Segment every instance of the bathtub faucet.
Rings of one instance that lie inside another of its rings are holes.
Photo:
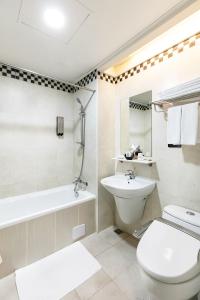
[[[78,197],[79,195],[78,191],[81,190],[83,191],[86,190],[87,186],[88,186],[88,182],[83,181],[81,178],[77,178],[72,182],[75,184],[74,189],[75,197]]]

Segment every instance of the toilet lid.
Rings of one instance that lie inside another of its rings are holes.
[[[163,282],[170,283],[180,283],[191,279],[200,273],[200,240],[196,239],[188,234],[181,231],[167,224],[155,220],[149,227],[140,241],[137,250],[137,259],[144,271],[154,278]]]

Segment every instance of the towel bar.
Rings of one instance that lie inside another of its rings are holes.
[[[192,95],[184,95],[181,97],[174,98],[163,100],[165,99],[161,100],[153,101],[152,104],[153,105],[156,112],[166,112],[166,110],[170,107],[187,104],[192,103],[199,102],[199,106],[200,104],[200,95],[199,93],[197,97],[196,93],[195,96],[191,94]],[[163,110],[158,110],[157,107],[163,108]]]

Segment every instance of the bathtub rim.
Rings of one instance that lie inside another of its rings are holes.
[[[91,201],[95,201],[97,197],[93,194],[87,191],[79,191],[82,193],[86,193],[85,197],[75,201],[72,201],[62,205],[60,205],[36,212],[32,214],[30,214],[21,218],[14,218],[8,221],[0,223],[0,230],[3,229],[20,224],[20,223],[24,223],[32,220],[49,214],[58,212],[58,211],[80,205],[81,204]],[[74,185],[63,185],[65,186],[60,186],[55,188],[39,191],[38,191],[31,193],[24,194],[11,197],[7,197],[3,198],[0,199],[0,205],[1,207],[1,203],[7,203],[5,202],[11,200],[13,201],[18,199],[32,196],[36,194],[40,195],[44,195],[50,193],[50,191],[63,191],[63,189],[67,187],[69,189]]]

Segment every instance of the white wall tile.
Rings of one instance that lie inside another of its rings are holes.
[[[0,159],[1,168],[0,181],[0,198],[4,197],[19,194],[45,189],[63,184],[71,183],[73,176],[73,100],[71,95],[65,92],[53,90],[49,88],[38,86],[13,79],[0,77],[0,134],[1,138]],[[65,120],[65,137],[61,139],[56,136],[56,115],[64,116]]]
[[[115,100],[115,86],[107,82],[98,79],[98,144],[98,182],[99,180],[98,189],[98,230],[100,231],[114,224],[114,208],[115,206],[113,198],[105,189],[100,183],[101,179],[110,175],[114,174],[114,162],[112,159],[115,153]]]
[[[28,228],[27,249],[27,263],[29,264],[42,258],[46,256],[47,256],[55,251],[55,214],[48,214],[50,215],[43,216],[39,218],[34,219],[28,222],[27,223]]]
[[[95,219],[95,200],[91,200],[91,201],[86,202],[80,205],[79,204],[78,210],[79,208],[79,218],[78,223],[81,224],[85,224],[86,226],[86,235],[89,235],[95,232],[96,231],[95,224],[96,226]]]
[[[60,249],[72,243],[73,242],[72,237],[72,229],[73,227],[78,225],[78,206],[74,206],[74,207],[69,208],[56,212],[56,250]]]
[[[26,223],[23,223],[18,225],[9,227],[4,229],[0,230],[0,254],[2,258],[3,262],[0,266],[0,276],[1,278],[13,272],[17,269],[23,267],[26,263],[26,237],[27,239]]]

